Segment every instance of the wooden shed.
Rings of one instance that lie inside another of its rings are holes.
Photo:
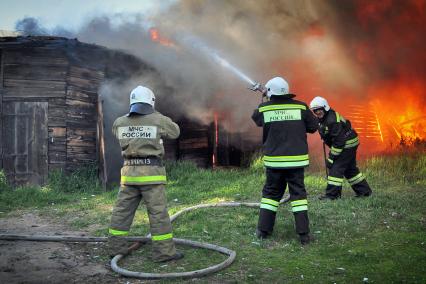
[[[110,184],[118,181],[121,159],[119,147],[115,144],[110,128],[113,118],[124,114],[126,110],[117,110],[116,106],[107,106],[118,112],[106,117],[104,99],[98,95],[103,82],[114,80],[128,80],[133,74],[156,73],[154,69],[132,55],[98,46],[82,43],[77,40],[57,37],[5,37],[0,39],[0,167],[5,173],[9,182],[14,185],[31,184],[44,184],[47,180],[48,172],[57,169],[70,172],[87,164],[98,165],[101,181]],[[215,165],[241,165],[247,153],[253,152],[257,143],[246,142],[237,134],[229,134],[216,122],[209,125],[202,124],[188,118],[177,117],[171,109],[161,109],[161,102],[158,106],[160,111],[178,121],[182,131],[180,138],[175,141],[166,141],[166,158],[174,160],[190,160],[203,167],[209,167]]]
[[[108,69],[113,63],[117,55],[102,47],[82,43],[75,39],[52,37],[5,37],[0,39],[0,157],[0,166],[4,171],[9,182],[14,185],[27,184],[43,184],[47,178],[48,171],[55,169],[71,171],[88,163],[95,163],[99,160],[98,133],[98,89]]]

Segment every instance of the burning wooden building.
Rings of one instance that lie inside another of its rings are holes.
[[[57,37],[2,37],[0,41],[0,167],[6,175],[9,182],[14,185],[28,184],[42,184],[46,182],[49,171],[56,170],[70,172],[87,164],[95,164],[99,166],[100,176],[105,183],[117,182],[119,173],[118,168],[121,164],[119,146],[106,143],[111,135],[109,121],[105,118],[100,91],[103,82],[110,80],[126,80],[133,74],[156,73],[154,69],[135,57],[122,52],[114,51],[95,45],[82,43],[77,40]],[[184,118],[179,121],[183,133],[177,141],[170,141],[166,143],[168,159],[180,159],[191,160],[203,167],[212,166],[214,155],[216,165],[240,165],[245,156],[239,149],[243,149],[244,142],[220,128],[219,124],[204,125]],[[164,114],[174,117],[173,112],[160,109]],[[255,148],[249,146],[250,152]]]

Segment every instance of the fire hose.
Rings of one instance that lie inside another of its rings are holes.
[[[174,238],[174,242],[178,244],[187,245],[193,247],[202,248],[212,250],[228,256],[229,257],[222,262],[202,269],[185,272],[167,273],[150,273],[129,271],[118,266],[118,262],[128,255],[133,251],[138,249],[143,244],[148,243],[151,239],[149,235],[145,237],[124,237],[126,240],[136,242],[128,248],[128,253],[125,255],[119,254],[113,257],[111,261],[111,269],[115,272],[123,276],[144,279],[161,279],[184,278],[192,278],[201,277],[221,270],[226,268],[232,264],[236,257],[236,252],[227,248],[212,244],[183,239]],[[0,240],[16,241],[17,240],[25,241],[68,242],[106,242],[109,237],[88,237],[66,236],[48,236],[0,234]],[[261,203],[237,202],[218,202],[220,203],[205,204],[201,204],[182,209],[170,217],[171,223],[181,215],[186,212],[201,208],[218,207],[245,207],[258,208]],[[290,198],[289,196],[279,202],[281,204],[288,202]]]

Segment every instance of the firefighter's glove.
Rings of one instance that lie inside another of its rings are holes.
[[[326,167],[330,169],[332,166],[334,162],[334,160],[329,157],[329,158],[326,159]]]

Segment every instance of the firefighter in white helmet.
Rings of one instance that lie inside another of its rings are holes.
[[[263,188],[257,231],[258,238],[267,238],[272,233],[280,200],[283,196],[285,190],[288,184],[292,209],[295,219],[296,231],[299,235],[300,241],[303,245],[310,243],[307,195],[304,183],[304,170],[309,164],[307,133],[314,133],[317,129],[317,121],[304,102],[294,100],[295,95],[290,93],[288,84],[282,77],[276,77],[266,82],[265,91],[269,101],[262,103],[254,111],[252,118],[258,127],[263,127],[263,160],[266,171],[266,182]]]
[[[326,165],[329,170],[327,180],[327,187],[325,193],[320,199],[328,199],[333,200],[341,197],[343,179],[346,178],[354,191],[357,197],[366,197],[371,195],[372,191],[367,182],[364,175],[360,172],[356,164],[356,154],[359,143],[358,135],[352,127],[350,122],[337,112],[331,109],[326,99],[318,96],[313,99],[310,104],[310,108],[319,120],[319,131],[321,138],[330,149],[328,157],[326,159]]]
[[[146,205],[150,224],[150,230],[152,241],[152,257],[154,261],[161,262],[183,258],[182,253],[176,251],[173,239],[172,228],[167,208],[167,201],[165,193],[166,175],[165,168],[162,161],[164,154],[163,138],[176,139],[180,133],[179,126],[170,119],[155,110],[155,96],[149,88],[138,86],[130,93],[130,110],[128,114],[117,119],[113,125],[113,132],[120,144],[124,161],[121,171],[121,185],[116,204],[113,210],[109,231],[110,236],[108,241],[111,255],[127,253],[127,243],[122,237],[128,235],[137,207],[142,199]]]

